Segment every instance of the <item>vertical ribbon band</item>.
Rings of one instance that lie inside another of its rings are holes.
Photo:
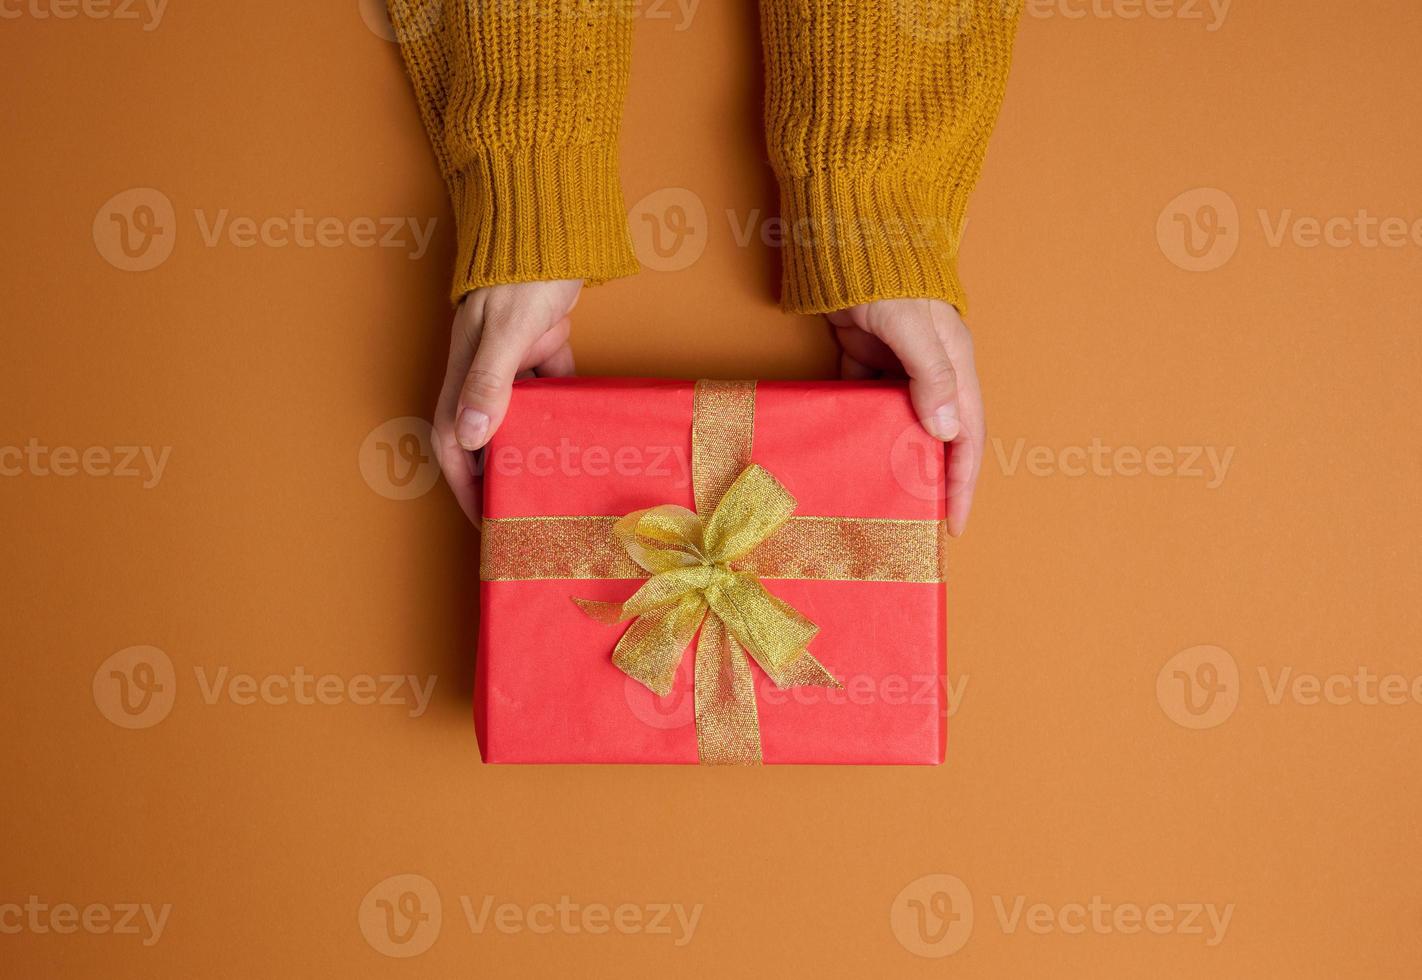
[[[703,381],[696,382],[693,398],[691,466],[696,508],[699,513],[710,514],[738,476],[751,462],[754,431],[755,381]]]

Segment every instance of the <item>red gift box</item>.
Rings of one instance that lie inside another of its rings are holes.
[[[546,517],[616,517],[665,504],[696,509],[693,475],[702,444],[693,449],[693,412],[705,440],[715,428],[704,420],[696,382],[577,378],[516,382],[509,413],[485,455],[482,607],[474,711],[483,757],[489,763],[698,763],[692,648],[686,649],[669,695],[660,698],[613,664],[613,650],[628,626],[610,626],[591,617],[571,599],[623,602],[649,578],[619,554],[622,578],[600,577],[615,562],[605,523],[549,522]],[[851,518],[874,531],[931,530],[932,581],[761,577],[764,590],[819,626],[808,651],[842,686],[780,688],[755,664],[751,665],[764,763],[875,764],[938,764],[943,758],[946,734],[945,619],[943,568],[945,460],[943,446],[921,430],[903,384],[887,382],[762,382],[750,387],[754,420],[746,419],[750,461],[767,470],[794,499],[794,518]],[[586,526],[600,529],[596,543],[566,532]],[[810,560],[837,566],[835,554]]]

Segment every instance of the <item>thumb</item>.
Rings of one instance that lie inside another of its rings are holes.
[[[958,409],[958,381],[955,369],[943,342],[931,324],[900,320],[880,328],[879,335],[898,358],[910,380],[910,396],[917,415],[928,433],[941,441],[948,442],[957,438],[962,429]]]
[[[502,422],[509,404],[512,384],[531,340],[529,332],[514,324],[486,324],[479,337],[477,349],[460,391],[455,422],[455,436],[461,448],[473,452],[485,445]]]

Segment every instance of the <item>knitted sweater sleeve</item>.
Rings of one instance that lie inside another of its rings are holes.
[[[387,0],[388,10],[453,207],[458,245],[452,293],[455,300],[473,289],[498,283],[571,278],[598,282],[638,271],[629,236],[618,172],[618,136],[630,65],[632,9],[628,0]]]
[[[779,179],[785,236],[782,303],[792,313],[826,312],[877,299],[900,297],[942,298],[964,309],[964,295],[955,266],[967,200],[979,174],[1003,96],[1021,0],[761,0],[762,35],[766,66],[766,134],[771,163]]]

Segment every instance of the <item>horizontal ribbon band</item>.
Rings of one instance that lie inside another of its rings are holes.
[[[939,583],[946,579],[945,521],[803,516],[793,516],[749,556],[733,565],[736,570],[750,572],[762,579],[783,579]],[[522,518],[485,518],[481,550],[481,577],[486,581],[609,579],[645,579],[651,574],[632,560],[613,532],[617,516],[541,516]]]

